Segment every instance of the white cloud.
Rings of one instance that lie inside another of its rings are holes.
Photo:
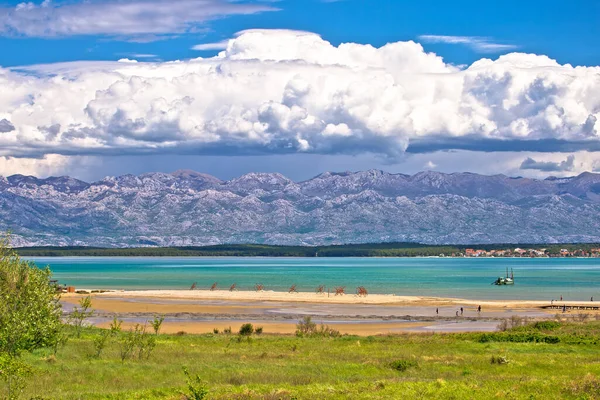
[[[255,2],[250,3],[235,2],[223,0],[122,0],[67,2],[55,3],[47,0],[39,5],[32,2],[21,3],[14,7],[0,7],[0,34],[35,37],[50,37],[84,35],[97,35],[120,36],[140,41],[158,40],[163,35],[169,35],[200,30],[207,21],[230,15],[245,15],[278,10],[272,6]]]
[[[420,35],[418,38],[422,41],[428,43],[436,43],[459,44],[465,45],[480,53],[499,53],[517,49],[519,46],[508,44],[502,44],[493,42],[492,39],[484,37],[468,36],[429,35]]]
[[[71,157],[69,157],[58,155],[47,155],[40,159],[24,158],[0,157],[0,176],[8,176],[16,174],[40,176],[49,176],[53,174],[57,174],[66,173],[71,164],[72,160]]]
[[[436,168],[438,166],[434,162],[430,160],[425,164],[424,168],[427,169],[431,170]]]
[[[155,54],[138,53],[135,53],[131,54],[131,57],[138,58],[155,58],[159,57]]]
[[[192,50],[204,51],[207,50],[225,50],[227,47],[229,41],[225,39],[225,41],[210,43],[199,44],[192,47]]]
[[[399,160],[409,146],[420,153],[457,148],[488,151],[499,149],[517,151],[526,144],[530,151],[553,152],[600,148],[598,117],[600,113],[600,68],[561,65],[545,56],[513,53],[494,60],[482,59],[462,71],[413,42],[396,42],[379,48],[351,43],[333,46],[318,35],[306,32],[253,30],[244,32],[228,42],[227,48],[216,57],[174,62],[95,62],[67,63],[0,71],[0,120],[15,129],[0,135],[0,156],[39,157],[49,154],[76,155],[159,154],[381,154],[392,160]]]

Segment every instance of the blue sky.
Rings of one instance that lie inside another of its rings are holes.
[[[600,168],[600,1],[584,0],[473,1],[329,0],[55,0],[25,2],[0,0],[0,121],[0,175],[23,173],[43,176],[68,174],[89,180],[117,174],[194,169],[227,179],[247,172],[280,172],[300,181],[324,171],[382,169],[394,172],[414,173],[426,169],[544,177],[549,175],[566,176]]]
[[[376,46],[395,41],[418,40],[420,35],[466,36],[487,38],[492,42],[515,46],[518,51],[547,55],[561,63],[570,63],[574,65],[598,65],[600,61],[600,46],[596,46],[600,33],[600,2],[593,0],[574,0],[484,1],[464,0],[460,1],[344,0],[331,2],[316,0],[283,0],[267,4],[279,10],[248,15],[221,16],[217,19],[197,24],[204,31],[196,33],[177,33],[175,38],[144,43],[131,42],[132,38],[121,35],[84,35],[31,38],[15,32],[0,38],[0,47],[4,50],[0,56],[0,66],[10,66],[81,60],[112,60],[135,55],[153,55],[162,60],[184,59],[214,55],[216,51],[195,51],[190,48],[196,44],[215,42],[232,37],[235,32],[253,28],[279,28],[305,30],[318,33],[335,45],[345,42],[367,43]],[[465,45],[424,43],[425,48],[442,56],[449,62],[457,64],[468,64],[481,57],[481,52]],[[20,1],[11,0],[2,3],[5,8],[15,7]],[[486,56],[495,56],[493,51]]]

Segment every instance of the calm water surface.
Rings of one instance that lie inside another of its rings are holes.
[[[530,259],[508,258],[504,259],[448,258],[127,258],[105,257],[66,257],[62,258],[30,258],[40,266],[48,265],[52,268],[54,277],[62,283],[79,287],[105,289],[187,289],[196,281],[199,288],[208,288],[216,281],[222,290],[237,282],[239,290],[253,290],[255,283],[263,283],[266,290],[287,291],[292,284],[296,284],[299,291],[314,291],[317,286],[322,284],[328,287],[345,286],[350,293],[358,286],[363,285],[372,293],[470,298],[475,299],[534,299],[547,300],[563,296],[565,300],[589,300],[592,295],[600,302],[600,259]],[[514,269],[516,285],[499,287],[489,284],[499,276],[504,276],[507,267]]]

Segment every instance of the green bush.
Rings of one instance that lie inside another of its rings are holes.
[[[390,367],[395,370],[402,372],[404,372],[410,368],[413,368],[418,366],[418,364],[415,360],[401,359],[400,360],[396,360],[390,363]]]
[[[205,398],[208,393],[208,389],[201,379],[197,374],[193,378],[186,367],[182,368],[187,379],[188,393],[184,393],[185,398],[189,400],[201,400]]]
[[[528,332],[504,332],[500,333],[485,333],[480,335],[478,340],[480,343],[495,342],[531,343],[541,343],[556,344],[560,342],[561,338],[557,336],[543,334],[535,332],[534,333]]]
[[[254,332],[254,328],[252,324],[248,323],[242,325],[239,331],[239,334],[243,336],[249,336],[253,334]]]
[[[560,327],[561,325],[559,322],[555,321],[548,320],[546,321],[541,321],[535,322],[532,327],[538,330],[554,330]]]
[[[329,327],[329,326],[322,324],[319,326],[313,322],[311,316],[306,316],[301,319],[296,326],[296,336],[301,337],[340,337],[341,335],[339,331]]]
[[[154,336],[150,336],[146,329],[145,325],[136,324],[136,325],[122,336],[120,344],[120,355],[122,363],[129,358],[141,360],[144,359],[149,359],[151,354],[156,346],[156,339]]]

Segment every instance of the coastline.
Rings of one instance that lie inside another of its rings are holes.
[[[326,324],[345,334],[363,335],[394,334],[413,332],[441,332],[494,331],[501,321],[515,316],[535,320],[553,318],[558,312],[566,317],[579,314],[577,310],[568,310],[564,315],[561,311],[543,308],[550,305],[550,301],[538,300],[481,300],[420,296],[403,296],[375,294],[362,297],[352,294],[338,296],[305,292],[293,293],[268,291],[188,290],[134,290],[130,291],[113,291],[90,294],[95,315],[92,324],[101,327],[108,327],[114,315],[124,321],[124,328],[129,329],[137,324],[145,324],[159,314],[166,318],[163,327],[165,333],[184,333],[199,334],[212,333],[214,329],[222,330],[230,327],[235,332],[244,322],[264,327],[265,332],[279,334],[294,334],[296,322],[305,316],[312,316],[315,322]],[[66,311],[72,310],[86,294],[64,294],[61,299]],[[587,302],[565,301],[559,303],[567,306],[579,306]],[[598,311],[584,311],[598,316]]]
[[[292,293],[268,290],[260,291],[251,291],[237,290],[233,291],[218,289],[213,291],[201,289],[189,290],[172,289],[150,290],[109,290],[102,293],[92,293],[92,289],[80,289],[89,293],[77,294],[63,293],[64,299],[81,297],[88,294],[98,298],[147,299],[159,299],[211,301],[219,300],[226,301],[277,302],[328,304],[386,305],[411,306],[436,306],[459,305],[517,309],[522,308],[537,308],[552,305],[549,300],[518,300],[470,299],[446,297],[420,296],[406,296],[391,294],[370,294],[366,296],[359,296],[353,293],[338,295],[331,293],[300,292]],[[590,303],[582,301],[555,301],[555,305],[559,303],[570,306]]]

